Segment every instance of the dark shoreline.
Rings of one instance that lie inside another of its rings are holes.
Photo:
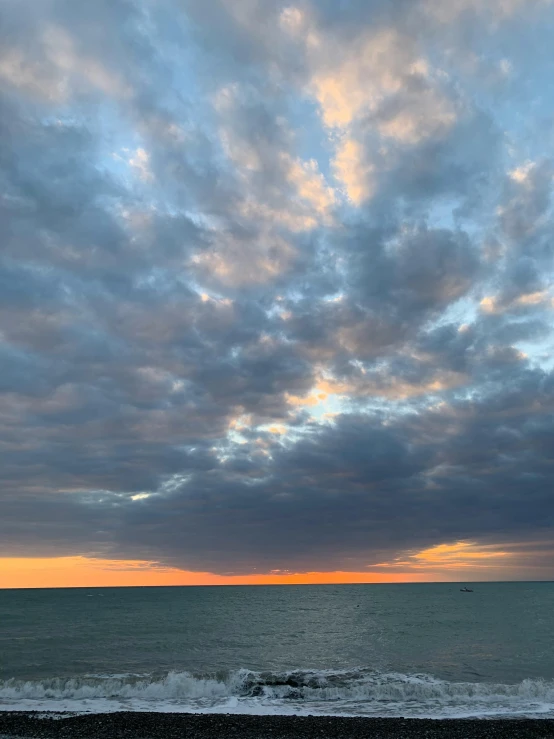
[[[39,712],[0,712],[0,735],[46,739],[292,739],[513,739],[554,739],[554,719],[439,719],[357,718],[314,716],[259,716],[228,714],[202,714],[125,712],[81,715]]]

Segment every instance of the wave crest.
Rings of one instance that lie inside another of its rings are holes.
[[[90,676],[26,681],[11,679],[0,682],[0,701],[35,700],[86,700],[99,699],[157,701],[191,701],[200,699],[221,700],[231,698],[246,698],[300,702],[322,702],[353,701],[407,704],[435,702],[441,703],[487,701],[512,699],[554,704],[554,681],[526,680],[516,684],[504,684],[480,682],[449,682],[422,674],[406,675],[395,673],[382,673],[366,669],[338,671],[295,670],[284,672],[260,672],[241,669],[220,675],[197,675],[184,671],[175,671],[157,675]]]

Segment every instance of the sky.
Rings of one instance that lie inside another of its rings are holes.
[[[554,2],[550,0],[126,0],[3,0],[0,14],[0,587],[554,579],[554,311],[552,201],[554,166]]]

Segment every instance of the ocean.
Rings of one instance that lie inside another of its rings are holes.
[[[554,717],[554,583],[468,583],[473,593],[462,593],[458,584],[350,585],[0,590],[0,710],[99,712],[122,710],[139,711],[416,717]]]

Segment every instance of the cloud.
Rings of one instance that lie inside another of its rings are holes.
[[[527,162],[515,168],[509,172],[505,195],[505,202],[499,208],[500,223],[503,233],[510,242],[524,242],[534,235],[546,219],[549,206],[552,187],[553,171],[551,162],[547,161],[537,162]]]
[[[542,5],[549,5],[552,0],[535,0],[530,3],[520,0],[493,0],[493,2],[486,2],[482,0],[454,0],[446,6],[438,0],[429,0],[426,4],[426,9],[430,16],[443,23],[455,22],[461,15],[468,14],[489,19],[493,22],[498,22],[513,16],[522,10],[534,10]]]
[[[360,205],[374,193],[374,185],[371,178],[373,168],[371,164],[364,162],[362,146],[353,138],[345,138],[338,144],[333,164],[335,175],[343,185],[347,195],[354,205]]]
[[[24,3],[6,5],[0,57],[1,149],[0,376],[0,539],[3,556],[85,556],[220,573],[383,569],[491,565],[503,558],[514,573],[520,552],[527,576],[552,572],[550,549],[533,550],[532,541],[550,541],[553,522],[551,452],[554,429],[551,230],[552,162],[543,153],[549,139],[551,59],[541,52],[554,9],[548,2],[398,2],[310,3],[228,2],[96,3],[94,11],[62,0],[51,0],[35,9]]]

